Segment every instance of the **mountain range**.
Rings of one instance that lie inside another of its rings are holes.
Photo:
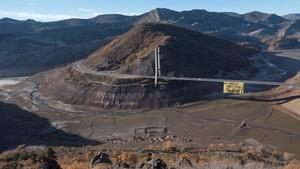
[[[209,12],[205,10],[177,11],[159,8],[143,14],[135,16],[127,16],[115,14],[107,15],[102,15],[89,19],[70,19],[53,22],[39,22],[32,20],[21,21],[8,18],[4,18],[0,20],[0,76],[20,76],[29,75],[73,62],[84,58],[100,47],[109,43],[110,41],[128,31],[136,25],[146,23],[162,23],[169,24],[203,33],[209,35],[228,40],[235,43],[257,50],[266,49],[293,48],[300,47],[300,20],[297,19],[298,14],[288,15],[283,17],[273,14],[262,13],[257,11],[244,14],[239,14],[228,12]]]

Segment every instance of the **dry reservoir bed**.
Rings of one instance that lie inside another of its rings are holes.
[[[300,129],[299,120],[291,116],[272,102],[261,99],[253,99],[256,98],[267,98],[268,92],[256,94],[250,97],[246,96],[242,98],[231,98],[208,101],[202,101],[185,105],[178,107],[155,110],[122,110],[106,109],[78,106],[65,105],[59,102],[52,103],[53,100],[42,101],[39,99],[30,99],[33,94],[27,93],[32,86],[31,82],[27,82],[28,84],[22,87],[22,91],[14,92],[19,90],[8,90],[7,96],[5,102],[12,102],[17,104],[24,109],[48,120],[52,127],[48,128],[46,127],[45,131],[38,131],[43,134],[35,133],[38,137],[45,137],[45,135],[57,135],[56,130],[77,135],[83,138],[109,144],[116,141],[124,147],[132,145],[136,146],[133,139],[137,137],[146,138],[150,136],[161,137],[168,135],[186,139],[189,142],[199,145],[207,145],[213,143],[236,143],[241,142],[248,138],[253,138],[265,144],[271,144],[279,147],[281,151],[286,151],[296,153],[300,158]],[[54,142],[58,140],[66,145],[65,141],[71,145],[78,145],[71,143],[81,140],[68,140],[68,135],[62,135],[59,139],[56,137],[48,137]],[[151,139],[143,139],[140,145],[152,144]],[[44,144],[40,142],[36,144]]]

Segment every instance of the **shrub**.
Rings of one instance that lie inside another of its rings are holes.
[[[169,141],[165,141],[167,142],[162,143],[161,148],[162,151],[171,152],[173,152],[177,150],[176,147],[175,143],[172,143],[174,142],[167,140]]]
[[[138,158],[137,155],[136,155],[131,152],[123,152],[118,158],[119,161],[124,162],[130,165],[134,165],[138,162]]]
[[[66,165],[61,166],[65,169],[88,169],[89,167],[89,163],[85,162],[74,161],[72,164]]]
[[[42,156],[48,158],[56,158],[56,153],[52,148],[48,148],[46,149],[42,152]]]
[[[21,152],[13,153],[5,157],[3,160],[7,162],[15,161],[19,161],[26,160],[29,158],[29,154],[28,153],[24,151],[25,152]]]

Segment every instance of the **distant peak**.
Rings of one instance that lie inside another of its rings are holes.
[[[243,16],[246,21],[255,22],[259,22],[263,21],[270,16],[270,14],[257,11],[252,11],[254,12],[251,12],[243,14]]]
[[[279,24],[284,22],[288,20],[284,18],[275,14],[272,14],[270,15],[263,20],[265,22],[271,24]]]
[[[207,10],[203,9],[195,9],[191,10],[191,12],[209,12]]]
[[[14,19],[8,18],[2,18],[1,20],[0,18],[0,22],[19,22],[19,21]]]
[[[270,17],[270,14],[257,11],[253,11],[251,12],[243,14],[246,15],[250,15],[255,16],[261,19],[264,19],[268,17],[269,15]]]
[[[95,18],[108,17],[113,17],[111,16],[118,17],[125,17],[128,15],[118,14],[101,14],[94,17]]]
[[[143,18],[142,17],[141,22],[160,22],[162,20],[167,20],[175,16],[177,16],[177,13],[179,12],[176,11],[164,8],[157,8],[148,12],[143,15],[142,14]]]
[[[102,14],[104,15],[99,15],[95,17],[90,19],[90,20],[95,22],[98,23],[112,23],[121,22],[125,20],[131,16],[129,16],[121,14]]]
[[[32,19],[28,19],[25,21],[30,22],[34,22],[36,21]]]
[[[283,20],[287,20],[286,19],[278,15],[274,14],[271,14],[265,19],[276,18]]]
[[[247,14],[251,14],[264,15],[269,15],[269,14],[258,11],[251,11],[253,12],[244,13]]]
[[[222,12],[222,13],[232,17],[241,17],[241,15],[237,13],[233,12]]]
[[[169,11],[167,12],[173,11],[173,10],[165,8],[157,8],[152,11],[163,12]]]

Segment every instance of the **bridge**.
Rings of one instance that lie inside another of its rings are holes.
[[[140,75],[126,74],[122,74],[114,72],[106,71],[99,72],[91,69],[87,67],[80,61],[75,63],[74,62],[73,68],[77,71],[83,74],[90,74],[98,76],[104,76],[121,79],[150,79],[154,80],[157,78],[158,80],[175,81],[185,81],[206,82],[213,82],[217,83],[232,82],[242,82],[246,84],[260,85],[273,86],[281,86],[296,87],[300,87],[300,84],[281,82],[271,82],[265,81],[245,80],[236,80],[230,79],[210,78],[203,78],[183,77],[176,77],[164,76],[160,76]]]
[[[224,79],[220,78],[205,78],[183,77],[161,76],[160,56],[160,52],[159,48],[155,50],[155,76],[147,75],[146,75],[124,74],[112,71],[96,71],[84,65],[82,61],[79,61],[73,64],[73,69],[83,74],[89,74],[99,76],[103,76],[120,79],[149,79],[154,80],[155,85],[157,85],[158,81],[158,80],[173,81],[184,81],[205,82],[221,83],[228,82],[241,82],[245,84],[257,85],[274,86],[285,86],[295,88],[300,88],[300,83],[277,82],[269,81],[246,80],[244,80]],[[92,83],[98,83],[95,81],[89,81]]]

